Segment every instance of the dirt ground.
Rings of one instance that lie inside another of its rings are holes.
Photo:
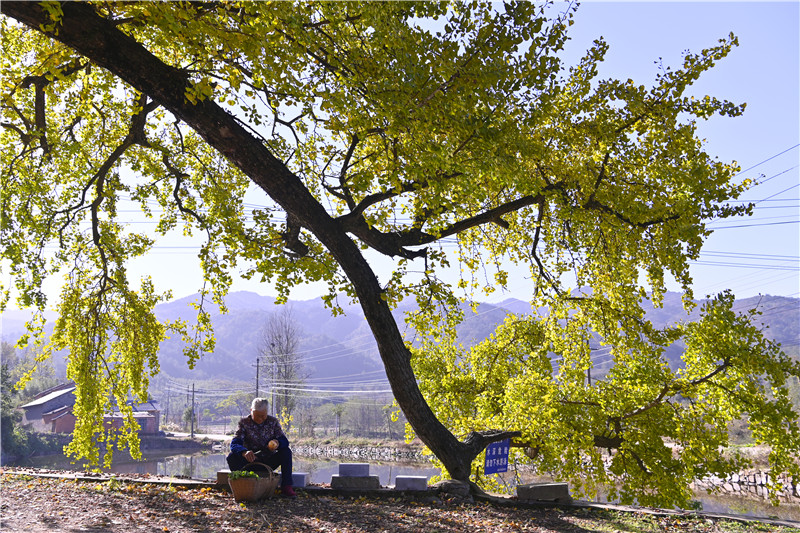
[[[699,517],[653,515],[641,512],[625,512],[589,509],[523,509],[500,507],[485,503],[465,504],[450,503],[433,498],[424,503],[402,498],[380,499],[312,495],[300,491],[297,500],[277,498],[249,504],[237,504],[229,493],[211,488],[184,489],[114,480],[110,482],[93,482],[46,478],[5,473],[1,477],[0,529],[4,532],[62,533],[101,532],[226,532],[284,532],[347,533],[397,532],[401,533],[526,532],[711,532],[738,532],[767,531],[781,533],[800,533],[800,529],[770,524]]]

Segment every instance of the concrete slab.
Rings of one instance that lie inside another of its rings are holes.
[[[360,477],[364,477],[369,476],[369,463],[339,463],[339,476]]]
[[[567,483],[535,483],[517,486],[517,495],[520,500],[527,501],[554,501],[567,503],[572,502]]]
[[[293,486],[296,488],[303,488],[307,486],[310,481],[310,473],[304,472],[293,472],[292,475]]]
[[[369,489],[379,489],[380,485],[379,476],[351,476],[333,475],[331,479],[331,489],[358,489],[362,490]]]
[[[395,490],[427,490],[427,476],[408,476],[398,475],[395,479]]]

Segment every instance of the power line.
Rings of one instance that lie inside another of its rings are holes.
[[[372,371],[356,374],[352,374],[333,376],[327,377],[313,378],[309,378],[305,380],[315,382],[326,380],[338,380],[342,378],[349,377],[366,376],[372,374],[385,374],[385,370],[381,369],[381,370]]]
[[[305,392],[309,392],[333,394],[335,393],[360,395],[363,394],[371,394],[392,393],[392,389],[378,390],[364,390],[362,391],[346,390],[314,389],[294,387],[273,387],[278,390]]]
[[[763,264],[741,263],[714,261],[705,261],[699,260],[697,261],[690,261],[691,264],[700,265],[710,265],[724,267],[744,268],[749,269],[770,270],[800,271],[800,265],[773,265]]]
[[[782,201],[791,202],[800,202],[800,198],[785,198],[781,199],[766,199],[758,200],[759,203],[764,202],[784,202]],[[753,200],[728,200],[727,203],[735,203],[748,204],[753,202]],[[762,206],[758,208],[765,208]],[[787,206],[790,207],[795,207],[793,206]]]
[[[796,169],[799,167],[796,165],[794,166],[761,181],[756,184],[758,185],[762,185],[765,183],[792,170]]]
[[[302,380],[288,381],[281,381],[273,382],[265,386],[273,388],[290,387],[302,387],[308,385],[313,385],[317,387],[322,387],[327,385],[334,386],[340,386],[344,387],[351,386],[358,386],[362,387],[368,385],[388,385],[388,380],[384,378],[382,379],[378,379],[358,381],[342,381],[334,383],[322,383],[316,382],[311,384]]]
[[[779,273],[766,276],[759,276],[763,271],[759,270],[750,273],[719,281],[714,284],[708,285],[698,292],[712,293],[716,287],[729,287],[735,282],[742,280],[750,279],[751,281],[744,283],[738,283],[737,286],[740,291],[748,289],[752,287],[757,287],[762,288],[771,284],[778,283],[790,279],[797,278],[796,274],[783,275]]]
[[[792,150],[800,146],[800,142],[791,147],[784,150],[772,156],[771,156],[764,160],[751,166],[744,170],[743,170],[735,175],[738,176],[755,168]]]
[[[796,209],[800,208],[800,204],[796,205],[791,205],[769,206],[759,206],[756,208],[760,211],[768,209]],[[784,201],[782,200],[776,200],[779,201]],[[771,201],[773,200],[768,200]]]
[[[787,219],[794,220],[798,218],[798,215],[794,213],[790,214],[786,214],[773,216],[762,216],[749,218],[745,219],[748,224],[754,225],[754,224],[769,220],[785,220]],[[718,219],[714,222],[720,222],[723,220]],[[708,225],[711,226],[711,224]]]
[[[799,257],[792,255],[768,254],[758,254],[742,252],[727,252],[711,250],[702,250],[700,255],[710,255],[726,257],[743,257],[750,258],[767,259],[779,261],[785,261],[789,260],[793,261],[797,261]]]
[[[745,224],[741,225],[723,226],[717,226],[712,228],[714,231],[722,229],[748,228],[751,227],[768,226],[783,225],[800,223],[800,220],[796,220],[792,221],[780,222],[767,223]]]
[[[795,188],[800,187],[800,183],[797,183],[784,189],[765,198],[754,202],[756,204],[757,204],[763,201],[771,199],[790,190]]]

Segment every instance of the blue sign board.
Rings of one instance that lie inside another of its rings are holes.
[[[484,472],[486,475],[508,471],[508,462],[510,443],[510,439],[506,439],[504,440],[490,444],[486,449]]]

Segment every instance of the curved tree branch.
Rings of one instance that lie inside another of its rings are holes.
[[[61,4],[63,15],[59,21],[58,33],[48,33],[49,37],[65,43],[151,98],[198,132],[208,143],[259,186],[288,213],[296,217],[327,249],[351,282],[378,345],[380,355],[396,400],[420,439],[433,450],[454,479],[469,479],[470,463],[464,461],[464,452],[468,449],[436,417],[419,389],[411,363],[410,353],[387,303],[377,277],[359,249],[337,220],[333,219],[305,186],[300,178],[292,172],[261,142],[240,125],[235,118],[210,99],[190,102],[185,96],[191,84],[186,73],[163,62],[131,37],[95,12],[92,5],[68,2]],[[1,11],[40,32],[52,21],[39,3],[2,2]]]
[[[339,218],[343,228],[353,234],[370,247],[387,255],[409,258],[423,257],[425,252],[420,250],[416,251],[408,250],[407,247],[416,246],[423,246],[476,227],[489,223],[495,223],[503,227],[508,227],[507,223],[501,218],[503,215],[540,202],[543,198],[542,194],[534,196],[527,195],[454,223],[435,234],[425,232],[418,228],[399,232],[383,232],[367,224],[363,217],[355,217],[355,211]],[[377,201],[395,196],[396,192],[379,195],[372,195],[369,199]],[[404,187],[411,187],[411,184],[405,184]]]

